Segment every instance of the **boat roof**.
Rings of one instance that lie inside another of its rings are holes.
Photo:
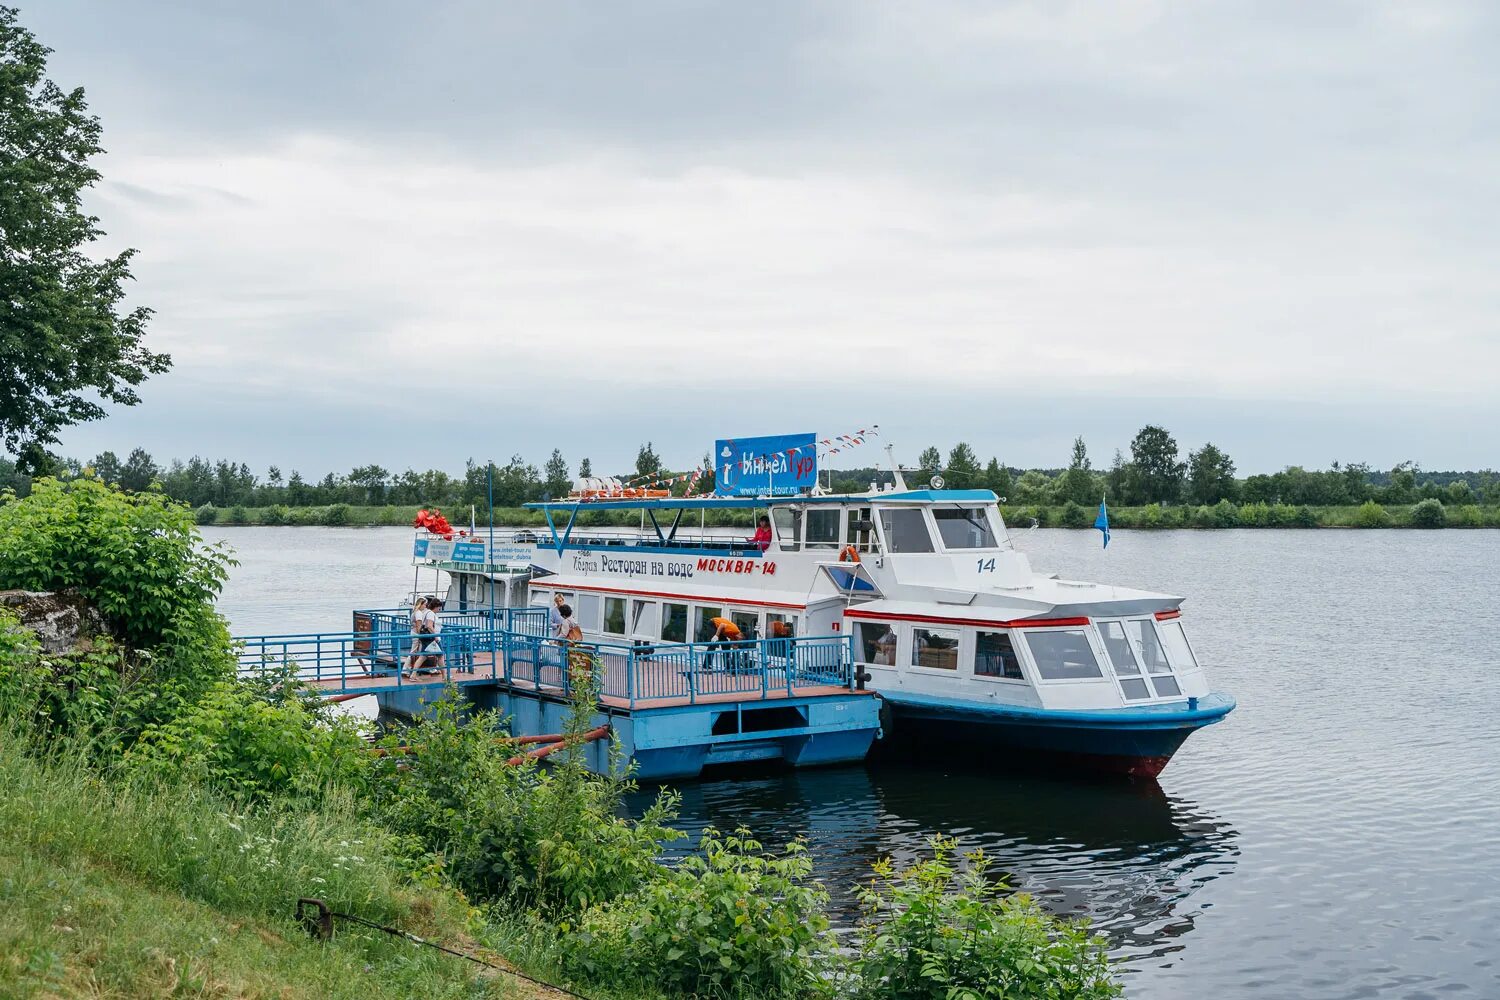
[[[997,501],[997,495],[989,489],[939,490],[928,489],[900,491],[850,494],[755,497],[721,497],[715,496],[664,498],[640,498],[600,499],[568,498],[524,504],[525,508],[547,510],[592,510],[729,509],[744,509],[786,504],[869,504],[992,503]]]

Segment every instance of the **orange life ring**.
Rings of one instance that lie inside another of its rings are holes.
[[[860,563],[860,558],[858,552],[852,545],[847,545],[840,551],[839,558],[839,562],[845,562]]]

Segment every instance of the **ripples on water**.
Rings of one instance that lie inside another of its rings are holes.
[[[856,916],[850,889],[876,857],[920,858],[926,838],[940,831],[991,854],[998,868],[1056,912],[1088,915],[1109,935],[1134,997],[1500,997],[1500,606],[1500,531],[1320,531],[1118,532],[1106,553],[1093,532],[1041,531],[1017,538],[1039,569],[1187,595],[1184,622],[1214,684],[1240,699],[1230,719],[1192,737],[1155,785],[1131,786],[1015,775],[976,760],[787,773],[683,785],[683,828],[748,826],[768,844],[805,834],[843,923]],[[388,604],[413,586],[405,529],[289,529],[214,530],[238,546],[243,564],[234,574],[222,605],[239,633],[346,629],[350,607]]]

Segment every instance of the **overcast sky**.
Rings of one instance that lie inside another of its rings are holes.
[[[149,340],[176,364],[144,387],[142,405],[65,435],[63,451],[81,457],[142,444],[160,459],[197,453],[316,474],[361,464],[461,468],[465,456],[543,460],[555,445],[604,469],[630,464],[646,438],[677,468],[695,463],[716,437],[814,430],[825,436],[876,423],[908,462],[923,446],[965,440],[1013,465],[1060,465],[1080,433],[1100,466],[1146,422],[1164,423],[1186,449],[1212,439],[1248,473],[1341,460],[1442,468],[1495,466],[1500,353],[1499,7],[1480,3],[884,3],[267,2],[22,0],[22,20],[55,50],[49,74],[63,86],[83,85],[105,128],[104,178],[91,202],[114,246],[137,246],[135,299],[156,309]]]

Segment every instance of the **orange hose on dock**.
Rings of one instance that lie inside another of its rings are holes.
[[[572,744],[569,740],[561,739],[535,748],[508,760],[507,764],[513,766],[522,763],[524,759],[528,757],[539,760]],[[575,743],[585,743],[600,739],[608,735],[610,728],[607,724],[584,733],[577,737]]]

